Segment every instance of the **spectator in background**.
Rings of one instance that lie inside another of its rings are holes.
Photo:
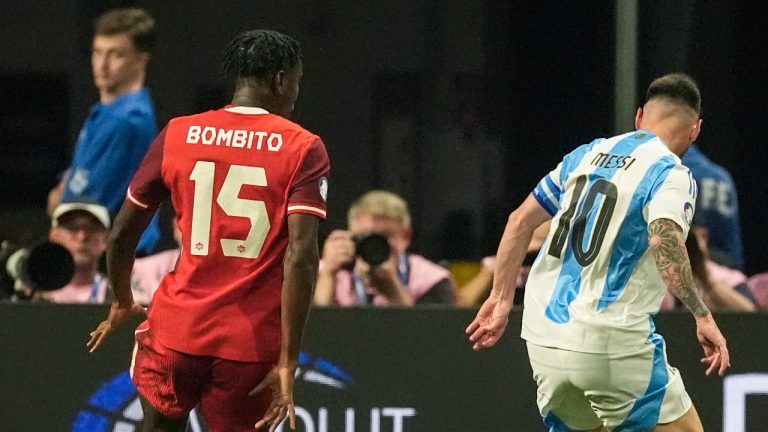
[[[715,311],[728,311],[749,312],[756,311],[754,300],[745,283],[747,278],[740,272],[718,265],[710,260],[706,242],[702,237],[702,230],[698,230],[694,224],[686,240],[686,249],[690,260],[692,273],[700,296],[708,308]],[[661,310],[673,310],[683,306],[668,290],[661,305]]]
[[[97,203],[86,201],[75,201],[60,203],[52,212],[52,223],[48,239],[65,247],[72,255],[75,266],[75,273],[70,283],[57,290],[46,292],[36,292],[36,299],[58,303],[104,303],[107,292],[107,279],[99,270],[100,260],[106,249],[108,231],[110,227],[110,218],[107,209],[103,206]]]
[[[493,280],[496,264],[496,255],[486,257],[481,260],[481,268],[477,275],[476,275],[464,285],[459,288],[459,304],[465,306],[479,305],[486,300],[493,286]],[[520,271],[517,278],[515,297],[514,304],[522,304],[523,297],[528,274],[548,234],[551,221],[547,221],[535,229]]]
[[[712,251],[710,243],[709,230],[708,226],[711,226],[706,221],[706,217],[703,213],[699,213],[694,218],[692,229],[695,238],[696,244],[701,252],[706,270],[712,280],[727,287],[734,289],[740,294],[754,304],[755,298],[747,283],[747,277],[742,271],[720,264],[712,259]],[[697,251],[692,252],[697,254]]]
[[[149,305],[155,292],[164,276],[176,268],[181,250],[182,239],[180,231],[175,221],[173,221],[173,235],[177,245],[176,248],[164,250],[154,254],[135,259],[131,274],[131,288],[135,302],[140,305],[144,306]]]
[[[711,259],[720,264],[734,269],[743,270],[744,266],[738,199],[735,183],[727,170],[705,156],[695,144],[684,155],[682,161],[690,170],[699,188],[696,209],[697,216],[703,219],[708,236],[709,252]]]
[[[157,131],[154,107],[149,92],[144,86],[147,67],[156,36],[154,19],[142,9],[116,9],[99,16],[95,24],[91,61],[94,83],[99,92],[99,101],[92,108],[79,136],[71,165],[65,173],[60,183],[49,193],[48,202],[49,214],[61,201],[70,201],[78,197],[86,197],[104,205],[114,217],[124,200],[128,185]],[[151,253],[160,239],[159,221],[157,215],[139,243],[138,250],[141,254]]]
[[[750,289],[755,300],[756,305],[763,309],[768,310],[768,272],[754,275],[748,279],[747,284]]]
[[[378,306],[395,305],[408,306],[428,304],[453,304],[455,300],[455,285],[448,270],[424,257],[407,252],[413,233],[408,205],[401,197],[388,191],[375,190],[367,193],[352,204],[348,211],[348,230],[334,230],[328,237],[323,245],[322,256],[314,298],[315,304],[319,306],[337,305],[346,306]],[[372,266],[356,255],[354,237],[372,232],[387,237],[391,251],[389,259],[377,266]]]
[[[49,240],[65,247],[72,255],[75,266],[75,273],[71,282],[60,289],[48,292],[39,291],[34,294],[35,299],[57,303],[103,303],[113,297],[108,285],[108,280],[100,270],[101,259],[106,249],[108,231],[110,227],[110,219],[107,209],[100,204],[87,200],[60,203],[53,213]],[[149,304],[162,278],[175,268],[180,251],[179,247],[136,259],[131,274],[131,288],[135,299],[138,304],[145,306]],[[181,245],[181,234],[174,222],[174,238]]]

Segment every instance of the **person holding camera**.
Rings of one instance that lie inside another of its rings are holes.
[[[348,230],[333,230],[324,243],[314,300],[317,306],[385,306],[389,305],[410,306],[425,304],[455,304],[456,286],[448,270],[418,255],[407,253],[413,233],[408,205],[399,195],[383,190],[375,190],[367,193],[352,204],[348,211]]]
[[[103,303],[107,297],[108,285],[107,277],[99,271],[100,260],[106,249],[108,232],[110,228],[110,218],[107,208],[93,201],[80,198],[75,201],[61,203],[54,210],[51,217],[50,241],[59,244],[68,250],[72,256],[74,263],[74,275],[68,284],[57,290],[36,293],[34,297],[38,300],[48,301],[56,303]]]

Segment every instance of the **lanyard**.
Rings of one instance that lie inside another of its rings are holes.
[[[97,273],[92,283],[91,289],[91,293],[89,297],[89,303],[101,303],[99,299],[99,294],[101,283],[103,279],[102,275]]]
[[[375,294],[368,290],[359,274],[353,272],[353,280],[356,293],[361,305],[372,305]],[[401,254],[398,258],[398,274],[401,284],[407,287],[409,279],[410,268],[409,266],[407,254]]]

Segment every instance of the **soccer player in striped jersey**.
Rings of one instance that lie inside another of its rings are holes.
[[[525,295],[522,332],[538,389],[537,402],[545,424],[552,431],[702,431],[701,422],[677,370],[667,363],[664,341],[655,331],[653,319],[668,288],[693,312],[697,327],[697,337],[703,348],[706,373],[724,374],[730,363],[726,342],[712,316],[697,293],[684,243],[693,217],[697,185],[680,159],[700,133],[700,93],[694,81],[685,74],[671,74],[656,79],[649,87],[645,104],[636,112],[636,131],[605,139],[597,139],[570,152],[555,169],[543,178],[522,205],[511,214],[498,250],[493,290],[466,331],[476,351],[493,346],[504,332],[511,309],[517,273],[534,229],[546,220],[552,219],[550,231],[529,275]]]
[[[170,195],[183,241],[177,268],[163,278],[149,308],[148,319],[137,328],[131,370],[144,411],[144,431],[184,431],[189,410],[198,405],[211,431],[245,431],[264,426],[273,432],[284,417],[289,414],[291,430],[295,428],[293,384],[303,330],[310,305],[319,262],[317,234],[320,219],[325,219],[329,164],[326,148],[319,137],[287,119],[298,95],[302,69],[300,46],[296,40],[275,31],[256,30],[243,33],[232,41],[225,52],[225,69],[236,81],[232,104],[219,110],[173,119],[156,139],[128,189],[127,198],[116,219],[107,254],[110,283],[116,294],[108,318],[93,331],[88,345],[93,352],[128,316],[144,312],[131,296],[130,275],[136,241],[162,200]]]

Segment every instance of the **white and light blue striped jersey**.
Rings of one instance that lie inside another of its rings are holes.
[[[532,343],[575,351],[599,353],[618,352],[638,348],[654,331],[652,316],[658,311],[667,288],[658,271],[648,244],[648,223],[660,218],[670,219],[680,225],[686,236],[693,216],[697,187],[689,171],[661,140],[650,132],[641,130],[605,139],[599,139],[579,147],[566,156],[560,164],[540,181],[533,192],[534,197],[553,217],[549,234],[532,268],[526,285],[522,337]]]

